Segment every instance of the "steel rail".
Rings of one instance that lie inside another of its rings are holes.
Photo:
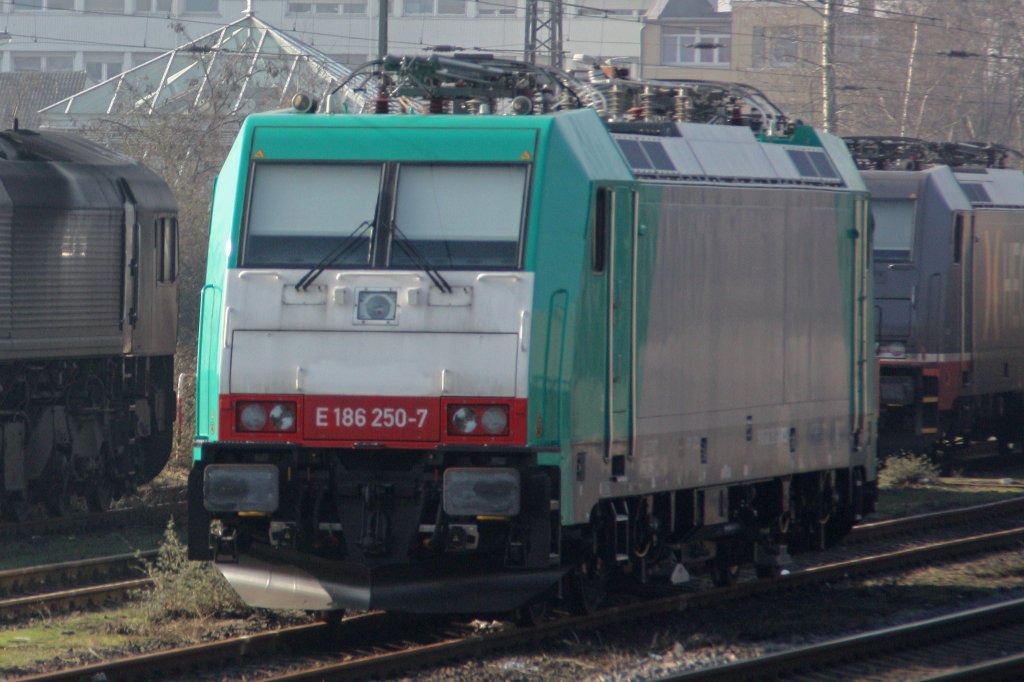
[[[844,662],[872,657],[872,665],[884,665],[886,658],[892,658],[896,655],[904,656],[908,650],[933,645],[940,642],[964,639],[985,631],[1004,629],[1008,626],[1024,624],[1024,598],[994,605],[981,607],[921,621],[859,634],[790,650],[756,657],[717,667],[672,674],[659,678],[656,682],[687,682],[695,680],[706,682],[770,679],[791,679],[801,670],[814,670],[816,674],[831,670]],[[988,677],[955,678],[956,679],[992,679]]]
[[[133,592],[150,588],[153,583],[147,578],[143,578],[65,590],[56,592],[26,596],[0,600],[0,621],[12,620],[20,617],[66,611],[99,605],[107,605],[124,601]]]
[[[958,508],[862,524],[854,526],[843,542],[849,544],[873,541],[888,536],[936,527],[970,523],[987,518],[1007,516],[1024,511],[1024,494],[1013,498],[968,507]]]
[[[0,571],[0,595],[8,595],[22,594],[41,585],[61,585],[73,580],[90,579],[102,576],[123,575],[132,571],[142,570],[141,561],[156,558],[157,550],[148,550],[141,552],[104,556],[80,560],[10,569]]]
[[[214,663],[242,659],[255,654],[273,653],[277,648],[294,647],[309,643],[312,639],[325,633],[329,627],[326,623],[315,623],[197,645],[162,651],[107,662],[17,678],[17,682],[48,682],[102,679],[109,681],[151,677],[159,670],[185,671]]]
[[[1017,682],[1024,678],[1024,653],[1008,656],[923,678],[917,682],[974,682],[978,680],[984,680],[988,682]]]
[[[506,632],[490,633],[389,653],[385,653],[268,678],[264,682],[302,682],[318,680],[346,680],[375,675],[389,674],[401,670],[458,658],[468,657],[546,638],[569,631],[590,630],[609,625],[701,606],[711,606],[722,602],[810,584],[820,584],[853,575],[880,571],[955,553],[972,553],[1024,540],[1024,527],[978,537],[932,544],[917,550],[906,550],[866,558],[859,567],[856,560],[822,566],[773,579],[743,583],[730,588],[720,588],[697,593],[652,600],[604,610],[591,616],[572,617]]]
[[[547,638],[568,631],[590,630],[626,621],[637,620],[696,607],[716,605],[727,601],[846,579],[852,576],[891,570],[934,559],[981,552],[1024,541],[1024,527],[1002,531],[809,568],[776,578],[742,583],[734,586],[652,599],[606,609],[588,616],[567,617],[528,628],[478,633],[463,637],[445,639],[368,656],[356,656],[342,663],[321,666],[272,678],[275,682],[305,680],[346,679],[377,674],[478,654]],[[177,670],[264,654],[283,647],[306,650],[331,629],[326,623],[317,623],[172,650],[20,678],[17,682],[89,679],[101,674],[111,681],[153,676],[161,668]],[[375,613],[347,619],[343,623],[363,623]]]

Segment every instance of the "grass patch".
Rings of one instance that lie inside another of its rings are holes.
[[[78,613],[56,618],[45,618],[0,629],[0,679],[80,665],[142,653],[246,634],[310,620],[309,615],[299,612],[273,613],[246,607],[210,562],[188,562],[186,545],[179,538],[172,520],[163,532],[157,559],[148,566],[148,574],[154,582],[154,589],[135,594],[132,601],[117,609]]]
[[[976,490],[946,485],[939,481],[933,484],[911,487],[880,490],[877,510],[865,519],[870,522],[978,505],[1012,498],[1020,495],[1020,490],[994,487],[986,490]]]
[[[943,477],[932,475],[934,470],[928,468],[928,475],[918,483],[898,485],[880,485],[877,511],[868,517],[869,522],[977,505],[1004,500],[1019,496],[1024,492],[1018,482],[1024,478],[1024,457],[1021,462],[1000,467],[994,475],[986,476],[977,473],[968,478],[957,476]],[[880,484],[885,482],[885,468],[880,471]]]
[[[156,560],[148,565],[148,574],[154,585],[153,589],[144,593],[143,609],[151,621],[165,621],[177,618],[241,617],[252,615],[252,609],[245,605],[211,562],[190,561],[187,556],[187,546],[180,540],[171,519],[164,533]]]
[[[12,629],[0,630],[0,676],[13,676],[29,674],[43,668],[68,667],[111,658],[110,652],[129,652],[135,647],[130,636],[119,632],[121,624],[142,618],[136,610],[129,608],[81,614],[72,617],[55,619],[45,618]]]
[[[930,483],[939,479],[941,472],[940,467],[925,454],[909,453],[901,453],[888,456],[881,464],[879,471],[879,485],[883,488],[896,487],[926,483]]]
[[[153,528],[127,528],[114,533],[108,531],[104,533],[15,538],[4,541],[4,551],[0,555],[0,570],[5,570],[45,564],[57,563],[148,550],[157,547],[161,537],[161,530]]]

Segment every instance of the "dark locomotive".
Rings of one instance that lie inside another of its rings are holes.
[[[172,445],[174,414],[173,367],[177,313],[177,224],[175,200],[165,182],[143,165],[70,133],[15,130],[0,133],[0,330],[0,504],[7,519],[22,519],[33,504],[43,503],[51,515],[66,513],[74,496],[83,496],[91,509],[98,510],[157,475],[168,460]]]
[[[879,424],[881,451],[948,449],[987,439],[997,440],[1004,452],[1022,443],[1024,396],[1024,173],[1006,167],[1017,152],[997,145],[973,143],[931,143],[905,138],[848,138],[872,199],[875,240],[875,282],[880,405]]]

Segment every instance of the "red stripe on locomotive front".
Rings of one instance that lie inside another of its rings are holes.
[[[325,447],[346,448],[375,446],[399,449],[430,449],[440,445],[501,445],[524,446],[527,440],[527,399],[466,397],[332,396],[246,394],[226,394],[220,396],[220,439],[225,441],[291,443],[306,447]],[[508,434],[503,436],[449,434],[447,427],[448,408],[452,405],[487,406],[507,406],[509,410]],[[237,427],[236,405],[254,401],[266,403],[285,402],[295,403],[297,431],[288,433],[240,431]]]

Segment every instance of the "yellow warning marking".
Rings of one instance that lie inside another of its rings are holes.
[[[520,159],[526,161],[527,161],[531,160],[531,155],[529,151],[525,151],[521,154]]]
[[[926,396],[921,399],[922,404],[923,403],[937,403],[939,399],[935,396]]]
[[[260,149],[255,152],[254,157],[255,158],[264,158],[264,154],[263,150]]]

